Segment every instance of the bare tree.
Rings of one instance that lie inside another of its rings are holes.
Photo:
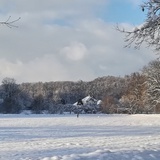
[[[117,111],[117,106],[118,108],[117,104],[117,100],[113,97],[111,96],[108,96],[104,97],[104,99],[102,101],[101,109],[103,113],[112,114],[112,113],[116,113]]]
[[[154,51],[159,51],[160,49],[160,0],[147,0],[147,2],[145,2],[141,5],[142,11],[147,13],[146,16],[146,18],[143,24],[134,28],[132,31],[128,31],[125,29],[123,28],[122,30],[117,24],[117,30],[123,33],[125,33],[126,37],[125,38],[126,46],[124,47],[131,47],[131,46],[134,42],[134,47],[137,49],[139,49],[143,42],[146,42],[148,46],[148,47],[152,47],[156,50]],[[158,54],[160,54],[159,52]]]

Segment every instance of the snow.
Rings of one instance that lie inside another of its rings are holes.
[[[0,160],[160,160],[160,115],[105,115],[101,114],[97,115],[81,115],[78,119],[75,114],[55,115],[34,115],[30,114],[28,115],[21,114],[17,115],[0,115]]]

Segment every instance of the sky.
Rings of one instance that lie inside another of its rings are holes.
[[[124,34],[118,32],[115,28],[117,24],[128,29],[132,29],[134,26],[139,25],[145,20],[145,14],[141,10],[140,5],[144,1],[140,0],[59,0],[36,0],[32,1],[24,0],[0,0],[0,21],[6,21],[10,15],[11,16],[10,21],[14,20],[20,17],[22,18],[13,25],[19,26],[10,28],[1,24],[0,33],[0,82],[6,77],[14,78],[18,83],[29,82],[69,81],[77,81],[81,80],[86,81],[90,81],[98,77],[111,75],[112,76],[124,76],[139,71],[152,60],[156,59],[156,56],[151,49],[146,48],[146,46],[142,46],[140,50],[136,50],[133,48],[124,48]]]

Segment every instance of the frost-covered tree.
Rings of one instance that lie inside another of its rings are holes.
[[[2,81],[2,93],[1,97],[2,97],[4,101],[3,101],[1,109],[1,112],[6,113],[19,113],[21,109],[20,101],[19,100],[21,91],[20,91],[19,87],[16,83],[15,79],[11,78],[4,78]]]
[[[131,31],[127,31],[126,29],[120,29],[118,25],[117,28],[120,32],[122,32],[126,34],[125,43],[126,41],[126,47],[130,47],[134,42],[135,46],[135,49],[140,48],[141,45],[144,41],[150,48],[150,46],[154,48],[157,53],[160,49],[160,0],[148,0],[142,4],[141,7],[143,12],[146,12],[146,18],[143,24],[140,25],[136,27]],[[158,54],[160,54],[159,52]]]
[[[149,105],[149,110],[153,112],[160,112],[160,60],[155,60],[151,62],[147,65],[149,66],[144,67],[143,72],[146,77],[147,77],[147,82],[146,80],[147,85],[147,89]]]
[[[36,98],[35,96],[31,105],[31,109],[33,113],[39,114],[42,113],[43,109],[44,111],[44,100],[42,95],[40,94],[41,95],[37,95]]]
[[[145,80],[146,80],[145,76],[140,74],[140,73],[136,72],[138,73],[133,73],[129,76],[127,82],[128,80],[128,87],[126,88],[126,92],[124,94],[121,99],[121,103],[124,107],[128,108],[129,113],[133,114],[136,113],[141,113],[145,111],[145,107],[144,109],[145,103],[145,99],[146,87]]]

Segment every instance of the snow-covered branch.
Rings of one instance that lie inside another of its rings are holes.
[[[152,47],[156,50],[154,51],[159,51],[160,49],[160,0],[148,0],[148,2],[144,2],[141,6],[142,10],[143,11],[147,12],[146,19],[142,25],[136,27],[131,31],[127,31],[126,29],[122,28],[120,28],[117,24],[117,30],[123,33],[125,33],[126,37],[125,38],[126,46],[124,47],[131,47],[131,46],[134,42],[134,47],[138,50],[141,46],[143,42],[146,42],[148,46],[148,47]],[[158,54],[160,54],[159,52]]]

